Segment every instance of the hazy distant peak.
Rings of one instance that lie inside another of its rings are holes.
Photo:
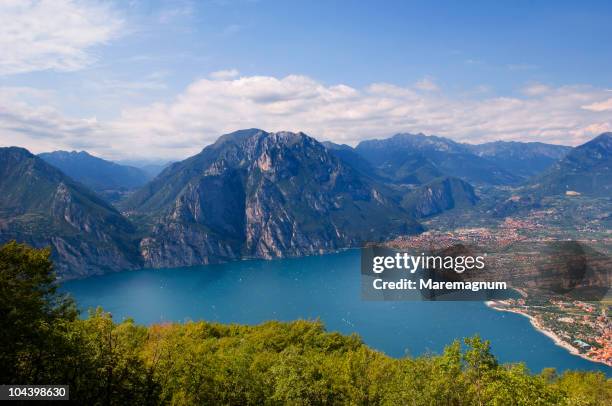
[[[144,184],[148,179],[147,173],[135,167],[123,165],[94,156],[85,151],[53,151],[55,152],[41,153],[39,157],[56,167],[69,176],[78,181],[99,192],[104,190],[117,189],[130,189],[138,187]]]
[[[409,133],[398,133],[389,138],[369,140],[364,140],[357,145],[356,149],[381,148],[407,148],[422,151],[429,151],[452,152],[462,153],[468,151],[467,147],[448,138],[432,135],[426,135],[422,133],[415,134]]]

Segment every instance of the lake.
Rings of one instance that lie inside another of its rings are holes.
[[[361,300],[360,250],[351,250],[335,254],[269,261],[259,260],[239,261],[225,264],[183,268],[130,271],[65,282],[62,289],[72,294],[83,311],[100,305],[118,321],[131,316],[138,323],[150,324],[167,321],[204,320],[228,323],[257,324],[267,320],[322,319],[328,330],[346,333],[358,333],[368,345],[395,357],[433,352],[438,353],[453,340],[477,334],[491,341],[492,351],[501,362],[524,362],[535,373],[546,367],[553,367],[560,371],[568,369],[601,370],[610,376],[612,368],[570,354],[533,328],[527,318],[517,314],[496,311],[479,302],[373,302]]]

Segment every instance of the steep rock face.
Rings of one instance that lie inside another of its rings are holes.
[[[194,157],[173,165],[126,202],[125,210],[134,217],[150,214],[147,220],[151,225],[141,243],[141,251],[148,266],[169,266],[205,263],[241,257],[269,258],[319,253],[360,244],[365,241],[386,239],[398,234],[418,231],[420,227],[387,193],[385,187],[366,177],[331,154],[322,144],[302,133],[269,133],[254,128],[226,135]]]
[[[0,243],[13,239],[31,244],[38,247],[50,246],[58,274],[65,279],[110,271],[132,269],[141,266],[136,241],[132,239],[133,227],[117,211],[97,197],[91,192],[39,158],[20,148],[0,148]]]
[[[407,210],[414,213],[419,218],[432,216],[453,208],[468,207],[475,205],[479,200],[475,193],[473,187],[466,182],[456,178],[447,177],[445,178],[440,178],[420,187],[413,192],[405,196],[402,202],[402,206]]]
[[[592,140],[571,150],[563,159],[555,164],[546,172],[533,180],[530,192],[543,195],[565,194],[567,192],[576,192],[591,196],[610,197],[612,193],[612,133],[603,133]]]
[[[168,208],[155,222],[153,227],[142,240],[140,246],[142,255],[146,264],[153,267],[166,266],[184,266],[231,260],[240,258],[244,229],[244,192],[240,173],[232,170],[226,172],[220,171],[220,166],[212,164],[201,176],[187,183]]]

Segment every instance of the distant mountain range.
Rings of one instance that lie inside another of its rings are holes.
[[[302,133],[269,133],[255,128],[225,135],[193,157],[167,166],[155,179],[145,183],[146,175],[137,169],[108,162],[84,153],[54,152],[36,157],[20,147],[0,148],[0,242],[15,239],[39,246],[51,245],[60,276],[68,278],[124,269],[194,265],[246,258],[270,258],[321,253],[422,231],[419,220],[456,208],[468,209],[480,200],[474,187],[520,186],[533,195],[564,194],[569,190],[593,196],[610,197],[610,134],[604,134],[575,149],[538,143],[492,143],[477,145],[460,144],[445,138],[401,133],[386,140],[364,141],[356,147],[320,142]],[[96,195],[114,188],[130,190],[130,194],[114,202],[121,212]]]
[[[361,141],[354,150],[382,173],[397,181],[410,183],[428,181],[443,174],[455,176],[473,184],[506,185],[517,185],[534,175],[546,169],[571,149],[569,147],[538,143],[498,142],[475,145],[458,143],[448,138],[402,133],[387,139]]]
[[[468,145],[468,148],[477,155],[493,162],[504,170],[524,179],[534,176],[546,170],[566,155],[573,148],[566,146],[547,144],[536,142],[515,142],[497,141],[476,145]]]
[[[122,165],[93,156],[84,151],[56,151],[52,152],[39,154],[39,157],[59,169],[67,175],[107,198],[112,201],[117,200],[122,192],[132,190],[142,186],[153,177],[146,171],[132,166]]]

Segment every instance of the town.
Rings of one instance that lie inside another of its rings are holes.
[[[428,221],[429,230],[419,235],[398,237],[384,245],[392,249],[436,252],[461,245],[471,252],[487,255],[487,279],[492,280],[505,280],[519,295],[515,298],[488,301],[487,305],[497,310],[517,313],[528,317],[535,328],[572,353],[590,360],[612,366],[612,324],[609,317],[612,300],[609,292],[612,263],[610,259],[610,248],[612,244],[610,225],[610,215],[607,202],[594,199],[586,200],[574,195],[547,202],[546,208],[526,210],[510,216],[497,218],[486,213],[457,212],[452,215],[443,215]],[[554,271],[573,262],[572,252],[557,252],[549,248],[559,241],[570,247],[578,247],[577,264],[595,268],[591,275],[583,276],[588,279],[567,281],[555,277]],[[603,289],[596,294],[589,292],[584,296],[576,295],[582,285],[600,284]],[[555,289],[565,284],[565,289],[560,292]]]

